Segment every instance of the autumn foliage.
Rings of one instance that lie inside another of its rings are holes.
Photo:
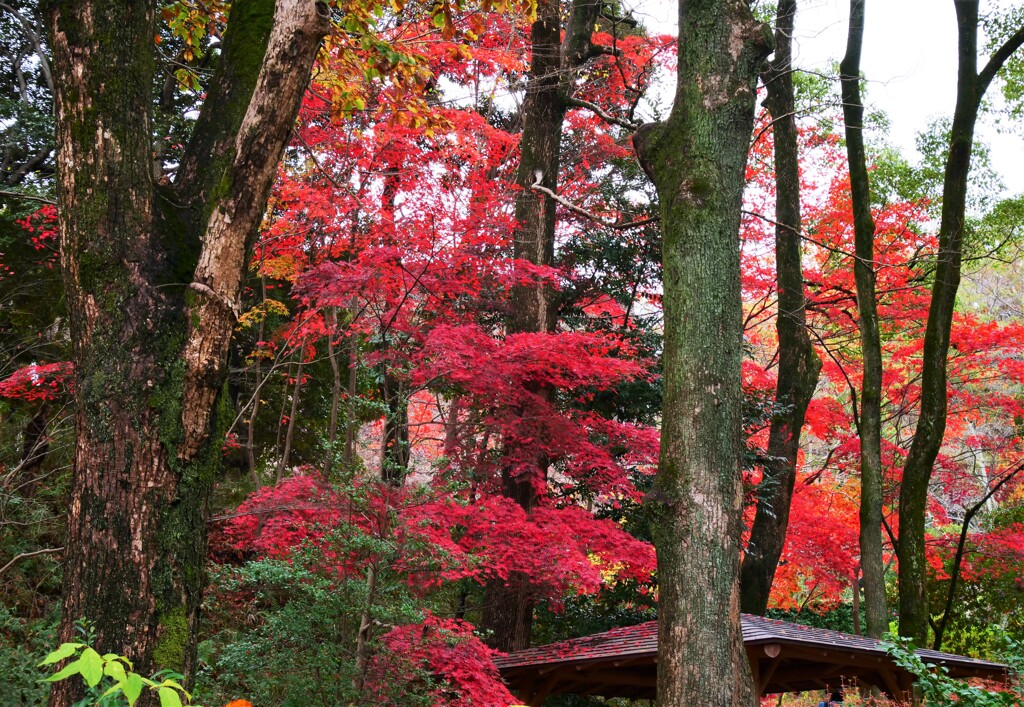
[[[387,703],[397,683],[408,684],[423,705],[511,705],[516,701],[500,680],[488,640],[476,627],[486,584],[524,577],[544,632],[562,631],[565,612],[579,611],[592,625],[639,618],[656,586],[654,551],[641,506],[659,457],[661,323],[660,240],[652,189],[634,159],[629,127],[651,84],[674,67],[675,42],[602,17],[592,41],[611,50],[594,57],[566,115],[559,186],[558,222],[554,266],[539,266],[512,257],[522,88],[529,65],[530,2],[392,4],[374,17],[365,3],[344,3],[350,28],[328,37],[305,98],[253,252],[235,327],[225,399],[224,478],[211,502],[210,559],[216,581],[209,589],[203,679],[243,691],[258,683],[280,701],[296,676],[277,664],[254,676],[231,672],[257,663],[273,611],[281,619],[280,651],[306,649],[308,626],[288,616],[288,607],[302,605],[336,618],[337,653],[310,659],[322,684],[343,681],[366,703]],[[857,392],[862,378],[849,178],[833,117],[801,127],[803,259],[809,333],[824,367],[806,417],[786,542],[772,590],[771,609],[818,614],[849,605],[858,586],[859,441]],[[1016,606],[1024,589],[1024,472],[1024,319],[1000,312],[1000,297],[979,285],[965,297],[952,322],[948,426],[931,492],[928,560],[938,609],[954,576],[972,586],[970,611],[982,616],[984,603]],[[920,401],[922,343],[937,250],[934,202],[892,189],[879,194],[873,209],[884,370],[882,459],[885,470],[886,563],[894,567],[899,487]],[[750,154],[741,238],[748,465],[743,470],[749,524],[763,466],[778,377],[777,298],[771,124],[761,115]],[[0,412],[34,416],[75,396],[73,365],[48,351],[45,358],[13,357],[0,370]],[[556,331],[512,333],[507,325],[514,288],[548,287],[557,303]],[[17,221],[35,268],[59,268],[55,208],[47,206]],[[193,7],[171,15],[175,35],[199,62],[199,38],[224,19],[216,2],[212,20]],[[538,499],[528,511],[505,491],[524,478]],[[974,651],[972,628],[957,624],[954,647]],[[21,275],[0,256],[0,287]],[[355,43],[356,30],[380,21],[372,39]],[[966,515],[980,503],[982,520],[962,533]],[[0,460],[0,492],[15,484]],[[188,88],[202,76],[185,71],[178,78]],[[978,282],[992,268],[979,255]]]

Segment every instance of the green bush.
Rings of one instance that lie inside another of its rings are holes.
[[[990,691],[950,677],[946,667],[928,665],[915,653],[912,643],[908,640],[897,636],[887,635],[883,645],[899,666],[915,675],[925,703],[931,707],[992,707],[1024,705],[1019,676],[1024,663],[1020,644],[1009,642],[1003,660],[1008,663],[1015,678],[1012,690],[1002,692]]]
[[[0,606],[0,705],[37,705],[46,703],[49,686],[41,681],[47,674],[36,666],[54,643],[56,634],[56,618],[32,621],[18,617],[8,608]]]
[[[254,704],[293,705],[303,707],[329,707],[360,702],[362,696],[356,665],[357,638],[363,610],[371,607],[373,628],[367,650],[369,657],[380,653],[374,639],[392,626],[421,621],[422,602],[413,598],[405,578],[389,569],[382,561],[373,590],[361,572],[350,575],[332,570],[343,557],[368,554],[389,555],[388,541],[372,538],[352,525],[333,530],[322,545],[299,548],[288,560],[266,559],[249,562],[239,567],[216,568],[212,584],[217,589],[208,599],[207,630],[213,629],[212,636],[200,644],[196,691],[204,701],[216,703],[235,694],[246,694]],[[397,684],[383,687],[395,691],[390,704],[429,705],[429,677],[417,685]]]

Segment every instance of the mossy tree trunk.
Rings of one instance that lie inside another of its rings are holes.
[[[1024,43],[1024,27],[1018,28],[990,57],[982,70],[978,71],[979,0],[955,0],[958,33],[958,66],[957,93],[944,176],[939,242],[923,349],[920,410],[911,448],[904,466],[900,495],[898,543],[900,603],[900,634],[914,639],[923,645],[927,637],[930,616],[926,590],[927,568],[925,553],[926,509],[929,483],[944,436],[947,412],[947,362],[952,320],[961,273],[967,190],[975,127],[982,100],[993,79],[1006,62]]]
[[[875,284],[876,280],[874,249],[875,226],[871,211],[870,187],[863,133],[864,110],[860,87],[860,61],[864,30],[865,0],[852,0],[850,4],[850,21],[846,54],[840,66],[842,96],[854,223],[855,256],[854,267],[863,367],[859,416],[855,416],[860,443],[861,494],[859,543],[864,581],[867,635],[879,639],[888,629],[882,541],[883,507],[883,469],[881,459],[881,411],[882,367],[881,346]],[[855,582],[853,590],[860,592]]]
[[[162,666],[190,673],[195,658],[195,631],[205,578],[207,505],[219,458],[218,420],[229,342],[247,259],[327,21],[313,0],[239,0],[233,5],[219,66],[173,185],[153,183],[151,122],[157,4],[122,0],[50,0],[45,6],[54,58],[61,263],[71,314],[75,383],[76,451],[64,574],[63,640],[73,640],[75,620],[85,617],[94,623],[99,650],[128,655],[142,674]],[[72,705],[77,685],[68,680],[53,689],[50,705]]]
[[[776,225],[775,246],[778,292],[778,312],[776,326],[778,337],[778,376],[775,399],[780,408],[771,421],[763,478],[757,489],[757,503],[750,536],[741,565],[741,607],[744,612],[763,615],[767,608],[772,584],[785,541],[795,481],[800,439],[807,409],[815,391],[822,363],[814,350],[807,328],[801,246],[802,228],[799,160],[792,72],[792,38],[797,5],[796,0],[781,0],[777,8],[774,58],[764,76],[767,92],[765,104],[772,117],[776,183]]]
[[[739,567],[741,534],[741,376],[742,336],[739,230],[745,168],[753,122],[756,80],[771,43],[766,28],[754,20],[746,0],[679,0],[678,83],[672,111],[666,123],[643,126],[633,139],[640,161],[658,189],[663,230],[664,286],[664,397],[659,471],[646,501],[658,557],[659,625],[657,696],[659,705],[754,705],[755,691],[740,629]]]

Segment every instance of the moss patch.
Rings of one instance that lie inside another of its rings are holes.
[[[188,641],[188,623],[184,607],[177,607],[160,617],[158,643],[153,655],[155,664],[158,669],[170,669],[180,673],[184,672],[185,660],[185,653]]]

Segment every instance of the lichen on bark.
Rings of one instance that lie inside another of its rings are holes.
[[[289,136],[328,19],[314,0],[239,0],[233,4],[215,81],[181,165],[190,178],[168,186],[153,184],[150,120],[155,63],[156,5],[125,0],[51,0],[44,5],[54,60],[61,259],[71,318],[76,379],[75,414],[77,439],[65,561],[63,640],[73,640],[74,621],[85,616],[95,624],[99,649],[128,656],[142,675],[164,666],[190,672],[195,652],[195,633],[203,587],[209,493],[219,466],[222,392],[233,314],[223,303],[234,301],[280,157]],[[51,705],[71,705],[78,697],[73,681],[62,681],[51,692]],[[234,204],[231,223],[212,230],[208,221],[227,204]],[[204,271],[197,271],[208,252],[234,254],[228,261],[207,258]],[[203,341],[201,366],[186,353]],[[237,139],[248,118],[247,139]]]
[[[666,123],[643,127],[633,140],[641,164],[658,189],[663,233],[665,334],[661,457],[653,488],[646,500],[658,557],[659,603],[659,645],[657,691],[659,704],[754,705],[754,689],[739,626],[739,564],[741,521],[740,434],[742,328],[738,236],[747,149],[752,128],[756,79],[771,43],[743,0],[681,1],[677,90],[672,111]]]

